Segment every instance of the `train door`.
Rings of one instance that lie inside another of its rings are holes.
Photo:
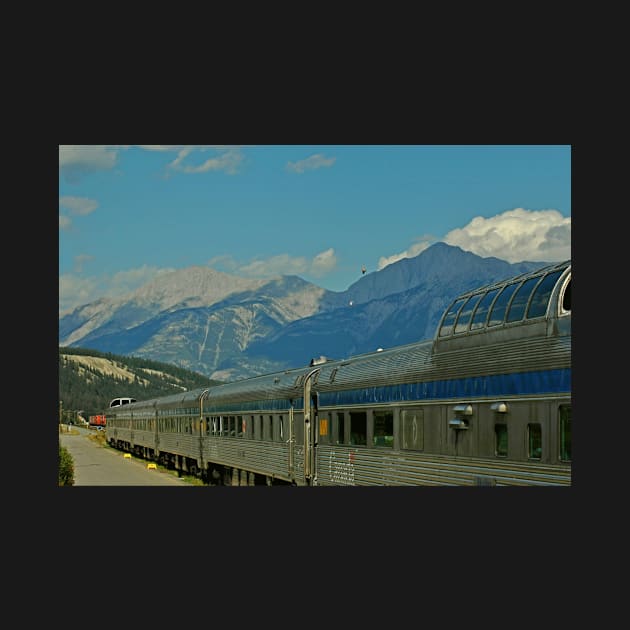
[[[303,389],[304,413],[304,443],[304,457],[303,480],[306,485],[313,485],[316,478],[315,461],[316,463],[315,451],[317,444],[317,404],[318,394],[312,390],[313,383],[321,368],[318,368],[309,372],[304,380]]]

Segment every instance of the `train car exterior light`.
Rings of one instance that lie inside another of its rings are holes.
[[[454,412],[462,414],[468,416],[472,415],[473,413],[472,405],[470,404],[462,404],[454,406]]]
[[[493,403],[491,406],[491,410],[496,412],[499,413],[507,413],[508,409],[507,403],[503,402],[496,402],[498,403]]]

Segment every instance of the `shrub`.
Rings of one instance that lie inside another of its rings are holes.
[[[58,486],[74,485],[74,470],[73,461],[71,456],[67,449],[59,445],[59,457],[58,480]]]

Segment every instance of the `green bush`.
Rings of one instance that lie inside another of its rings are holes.
[[[74,485],[74,469],[72,457],[67,449],[59,445],[59,457],[58,480],[58,485],[61,486],[70,485],[70,486]]]

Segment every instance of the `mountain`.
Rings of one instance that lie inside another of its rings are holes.
[[[99,300],[61,315],[59,323],[60,345],[77,346],[171,363],[218,380],[232,380],[308,364],[311,358],[322,355],[337,358],[432,337],[445,309],[456,296],[465,291],[542,267],[549,263],[527,262],[511,264],[496,258],[483,258],[444,243],[436,243],[414,258],[404,259],[364,276],[343,292],[328,291],[296,276],[282,276],[269,281],[247,280],[201,267],[193,267],[164,275],[124,298]]]
[[[91,415],[102,414],[114,397],[129,396],[138,400],[144,400],[213,385],[219,383],[203,375],[183,369],[173,365],[145,359],[140,359],[78,348],[63,348],[59,349],[59,395],[67,420],[72,420],[76,411],[82,411],[81,416],[86,419]]]

